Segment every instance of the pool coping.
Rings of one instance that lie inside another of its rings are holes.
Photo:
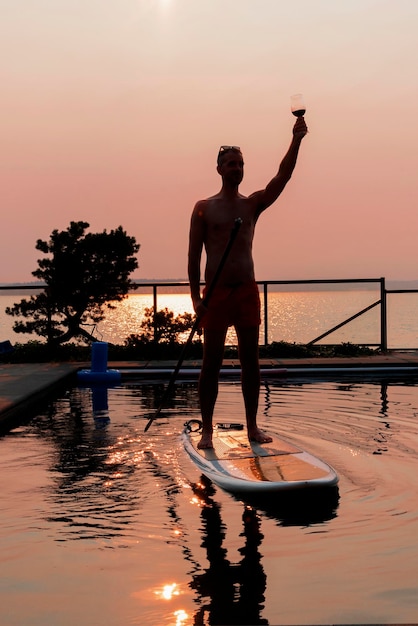
[[[18,415],[27,414],[35,405],[49,396],[52,392],[76,379],[77,371],[89,367],[91,363],[69,362],[65,363],[50,363],[0,364],[0,430],[10,429],[15,423]],[[393,373],[418,376],[418,351],[408,351],[369,356],[298,359],[260,359],[261,375],[289,377],[293,376],[334,375],[345,373]],[[165,379],[171,376],[177,364],[177,361],[131,361],[115,362],[108,362],[108,368],[120,370],[122,377],[155,378]],[[185,361],[179,373],[179,379],[198,377],[201,361]],[[223,364],[222,373],[225,377],[240,375],[240,365],[238,360],[226,359]]]

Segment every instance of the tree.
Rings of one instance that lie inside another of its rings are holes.
[[[38,259],[38,269],[31,273],[46,285],[44,291],[5,309],[8,315],[28,318],[27,322],[19,321],[15,322],[13,328],[16,333],[35,333],[47,339],[48,344],[61,344],[73,338],[83,338],[89,342],[95,338],[82,325],[95,325],[105,318],[105,308],[114,308],[114,302],[119,302],[126,297],[132,284],[128,275],[138,267],[136,255],[140,247],[134,237],[129,237],[121,226],[109,233],[105,230],[101,233],[85,233],[89,226],[87,222],[71,222],[66,231],[53,230],[49,242],[38,239],[36,249],[51,257]]]
[[[167,307],[159,311],[154,314],[154,307],[149,308],[145,308],[144,318],[141,323],[142,334],[131,334],[125,342],[127,346],[133,346],[152,342],[173,345],[180,341],[180,336],[188,331],[192,328],[195,317],[192,313],[185,312],[174,317],[173,311],[169,311]]]

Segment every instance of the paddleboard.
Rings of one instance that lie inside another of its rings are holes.
[[[213,438],[213,449],[199,450],[197,445],[201,437],[201,420],[190,420],[185,424],[182,436],[183,445],[190,458],[202,473],[221,488],[232,493],[264,494],[303,488],[322,487],[337,485],[338,477],[333,468],[317,457],[276,436],[269,433],[273,438],[272,443],[262,444],[248,441],[247,433],[242,424],[218,424],[214,427]]]

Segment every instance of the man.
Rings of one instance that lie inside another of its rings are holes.
[[[264,443],[271,441],[271,437],[258,428],[256,420],[259,400],[260,378],[258,351],[260,316],[260,298],[255,278],[252,248],[255,226],[260,214],[276,201],[291,177],[296,164],[300,143],[308,131],[303,117],[299,117],[294,126],[291,144],[281,163],[277,173],[264,190],[258,191],[245,198],[238,189],[243,178],[244,162],[240,148],[236,146],[222,146],[218,154],[217,170],[223,180],[220,192],[207,199],[198,201],[193,210],[190,228],[188,270],[192,300],[195,312],[201,319],[201,324],[204,330],[204,350],[202,367],[199,382],[199,396],[203,427],[201,440],[197,446],[202,449],[212,448],[212,419],[218,392],[218,378],[223,359],[225,339],[228,327],[232,325],[236,330],[242,373],[241,383],[245,406],[248,440]],[[206,309],[200,291],[200,265],[203,247],[206,253],[205,289],[211,284],[228,242],[236,218],[242,218],[242,224]]]

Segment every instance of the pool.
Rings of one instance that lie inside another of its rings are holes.
[[[166,383],[129,380],[114,388],[71,387],[44,405],[32,418],[0,438],[0,489],[2,494],[0,616],[2,626],[139,625],[144,626],[208,624],[284,624],[409,623],[418,621],[418,512],[416,502],[418,467],[418,379],[375,378],[335,377],[331,380],[313,379],[265,380],[261,388],[259,424],[308,450],[334,466],[340,476],[339,486],[319,498],[308,494],[262,503],[243,502],[205,481],[180,447],[180,431],[185,420],[198,417],[196,381],[176,384],[175,394],[154,424],[144,433],[145,424],[159,405]],[[215,419],[241,421],[243,405],[238,381],[221,382]]]

